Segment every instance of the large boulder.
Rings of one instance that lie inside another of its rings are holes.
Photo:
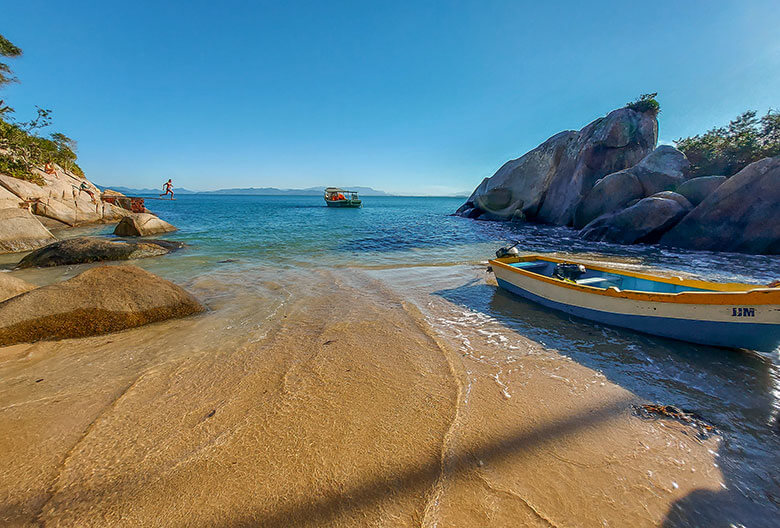
[[[507,162],[490,178],[484,180],[467,201],[456,213],[473,219],[487,213],[506,220],[522,217],[535,221],[561,225],[572,225],[575,208],[584,194],[592,188],[596,181],[609,174],[634,166],[654,149],[657,138],[657,120],[652,113],[642,113],[623,107],[595,121],[578,131],[565,131],[553,136],[536,148],[517,159]]]
[[[580,231],[579,236],[587,240],[612,242],[621,244],[650,243],[657,242],[661,235],[678,222],[686,214],[687,209],[674,200],[657,197],[648,197],[621,211],[604,215],[592,221]]]
[[[175,227],[152,214],[146,213],[136,213],[125,217],[121,220],[114,230],[114,234],[120,236],[150,236],[175,231]]]
[[[139,268],[131,266],[100,266],[86,271],[67,281],[33,290],[0,303],[0,347],[22,342],[82,337],[118,331],[154,322],[195,314],[204,310],[201,304],[186,291],[172,283]]]
[[[582,228],[590,222],[602,215],[623,209],[629,202],[645,197],[643,188],[637,177],[629,169],[610,174],[598,181],[594,187],[585,195],[576,208],[573,224],[575,228]]]
[[[685,172],[690,165],[684,154],[673,147],[663,144],[643,158],[638,164],[628,169],[609,175],[598,181],[582,199],[575,210],[573,226],[580,229],[599,216],[620,210],[640,199],[673,189],[685,179]]]
[[[74,226],[77,222],[77,214],[75,208],[68,207],[64,202],[51,199],[44,199],[36,202],[32,204],[32,210],[34,214],[55,220],[68,226]]]
[[[723,183],[696,207],[678,224],[661,238],[661,244],[700,250],[727,251],[758,254],[780,254],[780,155],[752,163]]]
[[[682,195],[676,192],[670,191],[662,191],[652,195],[651,197],[661,198],[673,200],[679,203],[686,211],[690,211],[693,207],[689,200]]]
[[[9,253],[36,249],[55,240],[54,236],[26,209],[14,208],[16,209],[0,209],[0,253]]]
[[[728,179],[724,176],[704,176],[690,179],[684,182],[676,188],[676,192],[686,197],[692,205],[697,206],[718,188],[718,187]]]
[[[18,208],[22,202],[20,198],[3,187],[0,187],[0,209],[13,208]]]
[[[7,273],[0,273],[0,302],[1,302],[36,288],[36,286],[21,279],[11,276]]]
[[[690,165],[684,154],[670,145],[661,145],[643,159],[635,166],[631,168],[631,172],[636,175],[643,188],[645,196],[650,196],[656,193],[667,190],[673,190],[685,180],[685,174]]]
[[[129,260],[163,255],[181,247],[182,243],[158,240],[131,241],[125,240],[116,240],[94,237],[79,237],[56,242],[34,251],[23,258],[16,268],[47,267],[109,261],[116,261]]]

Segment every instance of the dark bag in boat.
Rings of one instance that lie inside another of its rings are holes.
[[[563,280],[577,281],[582,275],[586,273],[586,270],[584,266],[580,264],[568,263],[558,263],[553,270],[553,277]]]

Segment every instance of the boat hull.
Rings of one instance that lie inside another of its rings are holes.
[[[564,287],[547,278],[540,279],[498,264],[493,266],[498,285],[509,292],[552,309],[600,323],[627,328],[645,333],[708,345],[735,348],[743,348],[766,352],[773,352],[780,343],[780,304],[765,304],[759,293],[772,293],[776,298],[777,292],[766,290],[705,294],[686,294],[683,298],[699,297],[702,302],[680,302],[680,298],[661,300],[641,300],[620,296],[619,290],[607,291],[584,287]],[[661,297],[649,295],[650,299]]]
[[[362,201],[358,200],[356,201],[344,200],[340,200],[332,201],[326,200],[327,207],[346,208],[358,208],[362,207]]]

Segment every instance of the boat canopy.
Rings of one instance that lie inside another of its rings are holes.
[[[329,187],[325,189],[325,193],[329,194],[333,193],[337,193],[339,192],[343,193],[358,194],[356,191],[352,191],[339,188],[331,187]]]

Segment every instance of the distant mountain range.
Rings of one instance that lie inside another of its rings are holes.
[[[194,191],[182,188],[174,188],[174,192],[181,195],[190,194],[231,195],[312,195],[320,196],[324,191],[325,186],[320,187],[313,187],[302,189],[280,189],[271,187],[255,188],[237,188],[223,189],[212,191]],[[98,185],[99,188],[104,189],[109,188],[127,195],[136,196],[152,196],[162,194],[162,190],[145,188],[140,189],[117,186],[104,186]],[[368,187],[359,187],[349,187],[348,190],[355,191],[364,196],[391,196],[390,194]]]

